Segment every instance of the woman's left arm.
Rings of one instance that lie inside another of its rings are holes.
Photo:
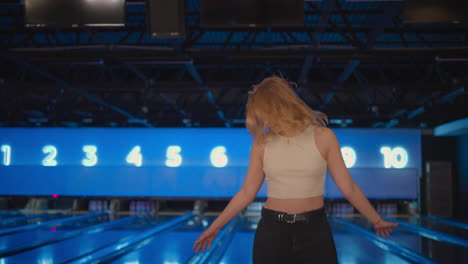
[[[338,141],[333,131],[328,128],[322,128],[319,136],[322,142],[326,142],[326,150],[325,157],[327,161],[327,167],[331,176],[344,196],[368,221],[372,223],[378,235],[381,235],[385,237],[389,236],[391,232],[391,228],[399,224],[387,221],[386,221],[378,214],[357,184],[353,180],[346,166],[341,153],[341,149]]]

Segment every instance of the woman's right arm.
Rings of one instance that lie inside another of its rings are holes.
[[[250,160],[247,174],[242,187],[231,200],[223,211],[215,220],[208,229],[205,230],[195,242],[192,247],[197,253],[201,249],[203,251],[210,248],[212,242],[221,228],[224,226],[244,209],[248,205],[254,200],[264,181],[263,164],[263,159],[264,145],[254,140],[250,153]]]
[[[242,187],[237,193],[231,200],[223,211],[215,220],[210,227],[219,230],[243,210],[247,206],[254,200],[258,192],[262,185],[264,180],[263,165],[263,154],[264,146],[258,142],[254,141],[250,153],[250,160],[248,169],[247,174]]]

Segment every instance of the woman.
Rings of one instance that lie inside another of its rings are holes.
[[[288,82],[282,78],[274,76],[265,79],[251,91],[247,106],[246,124],[254,139],[250,155],[250,162],[245,181],[242,187],[208,229],[203,232],[193,245],[195,251],[209,249],[219,230],[254,200],[266,177],[267,183],[267,201],[262,209],[261,216],[254,238],[253,263],[337,263],[336,249],[331,230],[324,209],[324,182],[327,169],[340,190],[347,199],[374,227],[378,236],[388,237],[396,223],[385,221],[373,208],[359,187],[355,184],[344,163],[339,144],[332,130],[326,128],[327,120],[326,116],[309,108],[296,94]]]

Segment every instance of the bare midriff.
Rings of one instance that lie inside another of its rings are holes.
[[[282,212],[293,213],[300,213],[313,210],[318,209],[324,206],[324,200],[322,195],[318,196],[305,198],[283,199],[276,198],[272,197],[268,197],[266,203],[265,201],[264,207],[268,209]]]

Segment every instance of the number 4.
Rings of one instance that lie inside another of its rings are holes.
[[[132,164],[133,164],[137,167],[141,167],[143,158],[141,152],[140,154],[141,148],[140,146],[135,146],[130,152],[127,156],[126,159],[127,163]]]

